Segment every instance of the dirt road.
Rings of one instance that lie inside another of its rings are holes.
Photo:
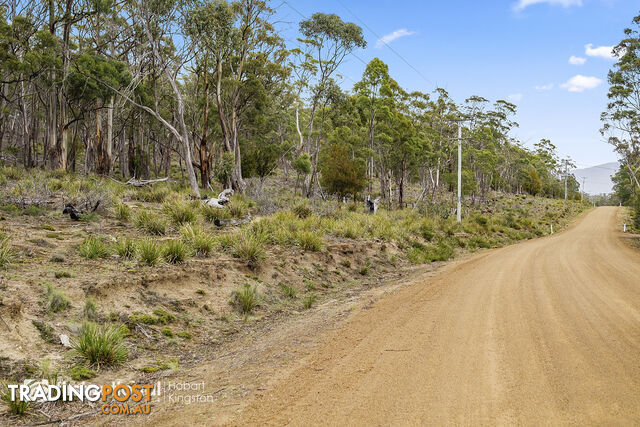
[[[346,425],[470,424],[553,424],[563,423],[640,424],[640,254],[620,242],[616,229],[616,207],[594,209],[567,232],[488,252],[447,268],[426,282],[388,296],[353,318],[289,376],[250,405],[236,422],[240,424]]]

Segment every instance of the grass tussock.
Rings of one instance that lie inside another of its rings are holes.
[[[191,249],[195,256],[205,257],[211,254],[215,248],[216,244],[215,238],[210,234],[204,231],[200,228],[191,224],[187,224],[180,229],[181,238]]]
[[[117,365],[127,360],[128,353],[123,343],[125,334],[122,328],[111,325],[107,326],[100,326],[91,322],[86,322],[83,326],[80,334],[72,344],[73,349],[90,364],[100,366],[104,366]]]
[[[69,299],[63,292],[49,284],[47,285],[46,300],[46,311],[50,313],[57,313],[68,309],[71,307],[71,303]]]
[[[317,252],[322,250],[324,246],[324,240],[322,236],[317,233],[309,231],[302,231],[298,233],[297,237],[300,247],[306,251]]]
[[[192,204],[182,201],[173,201],[163,204],[163,212],[175,226],[181,226],[187,224],[192,224],[196,222],[198,217],[196,208]]]
[[[235,237],[232,248],[232,252],[233,256],[247,262],[252,265],[256,266],[263,262],[266,258],[265,241],[263,237],[250,232],[244,231],[235,235]]]
[[[178,240],[167,240],[162,246],[162,255],[166,262],[170,264],[181,264],[189,257],[190,253],[188,246],[182,241]]]
[[[122,259],[130,259],[134,258],[136,253],[137,247],[136,243],[134,240],[127,237],[121,237],[117,239],[114,245],[115,253]]]
[[[121,221],[126,222],[130,220],[131,216],[131,208],[126,204],[119,201],[114,204],[114,213],[115,217]]]
[[[26,401],[22,401],[19,399],[12,400],[12,395],[11,391],[8,386],[8,384],[3,382],[4,383],[0,383],[0,400],[4,403],[7,408],[7,412],[12,415],[23,416],[27,414],[31,404],[31,402]]]
[[[137,256],[140,261],[144,264],[148,266],[155,266],[159,264],[161,260],[162,254],[161,249],[155,241],[151,239],[145,239],[137,243]]]
[[[136,227],[140,230],[152,235],[162,235],[166,234],[167,224],[165,220],[157,214],[145,209],[137,212],[134,218],[134,223]]]
[[[87,259],[100,259],[109,257],[111,255],[111,251],[108,245],[100,238],[96,236],[90,236],[84,240],[80,246],[79,251],[79,255]]]
[[[0,235],[0,270],[5,270],[14,262],[16,257],[8,236],[2,232]]]
[[[246,282],[243,287],[234,291],[232,295],[232,303],[241,313],[246,314],[250,314],[259,304],[259,298],[257,288],[255,285],[253,286]]]

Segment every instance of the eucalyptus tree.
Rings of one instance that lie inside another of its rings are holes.
[[[608,75],[609,89],[607,110],[600,116],[603,122],[602,133],[620,156],[624,165],[628,169],[631,179],[640,190],[640,14],[632,20],[633,26],[624,30],[625,37],[618,45],[614,47],[613,52],[618,59]]]
[[[377,114],[380,108],[384,108],[385,98],[384,93],[390,93],[390,86],[394,84],[389,75],[388,66],[378,58],[375,58],[367,64],[361,80],[354,85],[354,90],[358,97],[358,103],[365,117],[368,140],[369,155],[367,159],[367,177],[369,180],[369,191],[371,191],[371,185],[375,172],[374,158],[376,141],[376,125],[378,118]]]
[[[317,71],[309,80],[310,87],[310,110],[304,146],[297,147],[300,154],[303,149],[310,155],[313,167],[307,186],[307,195],[311,194],[314,182],[317,178],[318,155],[321,148],[321,136],[313,138],[315,117],[319,107],[326,104],[332,76],[343,61],[345,57],[358,48],[366,48],[366,42],[361,28],[353,23],[345,22],[338,16],[334,14],[314,13],[310,19],[300,22],[300,31],[304,38],[300,40],[305,57],[308,62],[304,67]]]
[[[213,87],[221,132],[225,151],[234,154],[235,166],[232,172],[231,183],[234,189],[242,192],[246,186],[242,171],[242,157],[240,139],[242,127],[243,114],[268,91],[271,77],[275,77],[277,87],[287,73],[281,64],[285,63],[285,51],[282,39],[278,36],[269,20],[273,11],[264,0],[244,0],[232,3],[221,0],[200,4],[193,12],[189,21],[189,31],[203,57],[202,61],[208,65],[210,57],[213,74]],[[270,72],[271,76],[264,78]],[[207,104],[204,111],[208,111]]]

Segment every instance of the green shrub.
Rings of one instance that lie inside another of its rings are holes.
[[[173,202],[165,203],[163,206],[163,211],[169,218],[174,225],[179,226],[186,224],[190,224],[196,222],[197,218],[197,212],[195,208],[190,204],[185,202],[179,202],[175,201]]]
[[[162,255],[167,262],[171,264],[179,264],[184,262],[189,255],[189,250],[185,243],[179,240],[168,240],[163,244],[162,249]]]
[[[302,249],[309,251],[316,252],[321,250],[324,246],[324,241],[323,237],[316,232],[306,231],[302,231],[298,233],[297,238],[298,242]]]
[[[156,242],[150,239],[144,239],[138,243],[137,248],[137,255],[140,260],[145,264],[149,266],[155,266],[160,262],[162,253],[159,247]]]
[[[127,237],[120,237],[114,244],[115,251],[120,258],[126,259],[130,259],[134,257],[136,253],[136,249],[137,249],[135,241]]]
[[[41,226],[40,224],[40,229],[50,231],[56,231],[54,227],[48,224],[42,224]]]
[[[110,251],[108,246],[103,240],[96,236],[91,236],[84,240],[79,249],[79,254],[83,257],[89,259],[93,259],[106,258],[110,256]]]
[[[97,374],[97,372],[87,367],[79,365],[76,365],[68,369],[67,373],[73,380],[78,381],[88,380],[94,378]]]
[[[177,336],[184,339],[190,339],[192,338],[192,334],[190,332],[186,331],[183,331],[176,333],[176,337]]]
[[[635,229],[640,231],[640,195],[636,195],[636,196],[632,201],[633,220],[633,224]]]
[[[469,245],[468,243],[469,248],[473,249],[478,248],[491,248],[491,244],[490,241],[485,238],[481,236],[473,236],[469,241]]]
[[[133,316],[129,316],[129,322],[133,324],[138,324],[138,323],[150,325],[154,325],[158,323],[158,318],[154,316],[150,315],[131,315]]]
[[[155,366],[146,366],[140,369],[146,373],[151,373],[156,372],[160,370],[176,370],[179,366],[179,362],[177,358],[171,358],[161,362],[157,362]]]
[[[103,365],[115,365],[123,362],[127,359],[128,355],[127,349],[123,346],[124,335],[123,328],[114,326],[107,326],[101,327],[94,323],[90,322],[86,322],[83,326],[80,334],[72,344],[73,349],[90,363],[98,366]]]
[[[363,276],[368,274],[371,268],[371,263],[368,259],[360,268],[359,270],[359,274],[363,275]]]
[[[67,309],[71,307],[71,303],[69,299],[59,290],[49,284],[47,285],[46,304],[46,311],[50,313],[56,313]]]
[[[254,284],[252,287],[249,283],[245,283],[243,287],[239,289],[234,291],[232,295],[232,303],[243,313],[248,314],[252,312],[259,304],[257,288]]]
[[[433,244],[423,247],[413,247],[409,252],[407,256],[410,262],[416,264],[420,264],[438,261],[445,261],[449,259],[453,256],[454,252],[453,248],[443,240],[435,244]]]
[[[164,324],[175,322],[176,318],[173,314],[168,312],[162,308],[158,307],[153,310],[153,312],[157,317],[158,322]]]
[[[421,235],[425,240],[430,241],[432,240],[435,235],[433,221],[427,218],[426,218],[421,221],[419,228],[419,231]]]
[[[117,202],[114,206],[114,211],[116,218],[124,222],[128,221],[130,219],[131,215],[131,208],[126,204],[121,202]]]
[[[54,275],[56,279],[65,278],[71,278],[72,276],[72,275],[69,271],[63,270],[65,271],[56,271],[54,274]]]
[[[136,213],[134,219],[134,223],[137,228],[150,234],[155,235],[164,235],[166,232],[166,221],[156,214],[147,210],[141,210]]]
[[[223,233],[217,236],[215,239],[221,250],[231,250],[234,246],[236,242],[237,238],[237,234],[232,232],[226,232],[228,233]]]
[[[167,337],[173,337],[174,335],[174,334],[171,328],[167,327],[166,327],[161,330],[161,332],[162,334]]]

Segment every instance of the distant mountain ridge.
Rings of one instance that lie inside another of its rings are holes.
[[[579,169],[575,169],[570,172],[575,176],[581,186],[581,190],[591,195],[608,194],[613,192],[613,184],[611,177],[619,170],[620,164],[619,162],[611,162],[591,167]],[[584,181],[584,189],[582,187]]]

